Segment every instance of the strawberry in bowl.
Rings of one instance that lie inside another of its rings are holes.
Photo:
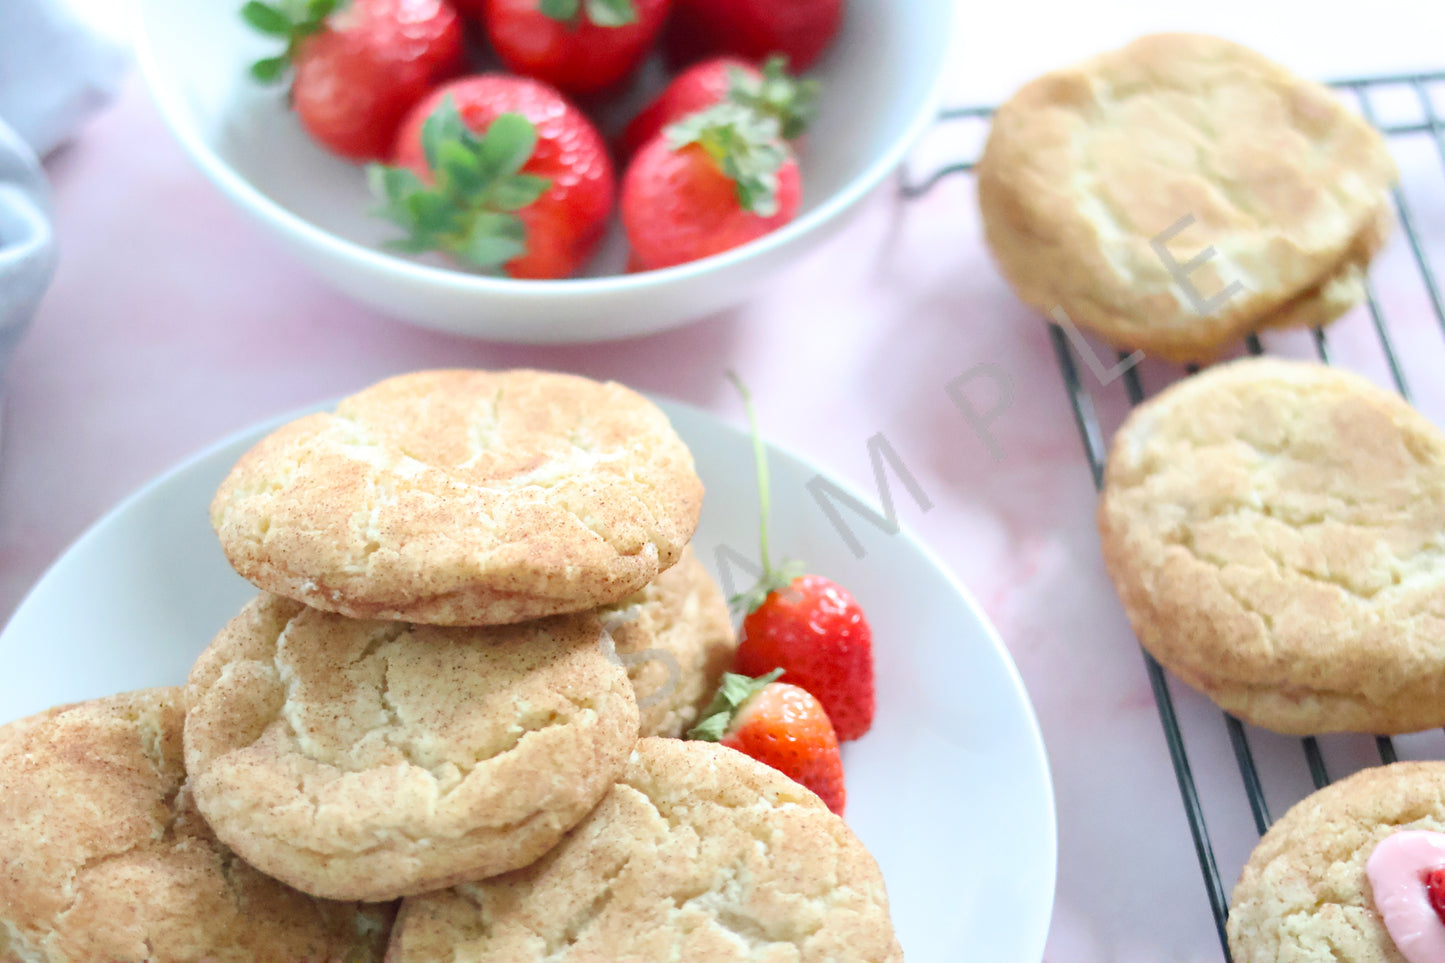
[[[676,0],[676,7],[665,36],[665,50],[672,63],[683,64],[708,56],[723,54],[758,60],[772,54],[784,54],[793,70],[805,70],[813,66],[829,48],[842,28],[845,14],[844,0]]]
[[[645,271],[678,265],[728,251],[774,231],[794,220],[801,202],[801,184],[798,163],[775,120],[738,105],[726,102],[671,125],[639,151],[624,176],[621,200],[622,217],[636,269]]]
[[[563,278],[575,272],[597,248],[612,210],[615,179],[604,141],[588,119],[556,90],[539,82],[498,73],[460,79],[440,87],[414,109],[401,126],[393,153],[394,166],[373,166],[369,178],[382,203],[381,213],[407,232],[393,246],[405,252],[439,251],[464,264],[529,279]]]
[[[287,41],[284,51],[252,63],[251,76],[264,83],[278,82],[292,72],[289,99],[303,128],[321,145],[344,158],[363,161],[381,159],[389,153],[396,131],[406,113],[438,83],[461,72],[464,63],[461,22],[447,0],[280,0],[275,4],[251,0],[241,10],[246,22],[263,34]]]
[[[573,96],[594,94],[618,85],[640,66],[661,30],[672,0],[459,0],[458,6],[482,24],[495,53],[509,71],[544,81]]]
[[[816,115],[820,86],[819,81],[799,79],[788,73],[783,57],[770,57],[761,69],[749,62],[735,57],[720,57],[697,64],[678,74],[661,93],[633,118],[626,128],[619,143],[619,156],[627,160],[670,125],[724,102],[731,102],[778,120],[781,136],[792,143],[800,137]]]

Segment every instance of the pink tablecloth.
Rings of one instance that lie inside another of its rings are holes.
[[[1092,521],[1093,489],[1043,324],[1016,302],[994,272],[979,240],[971,181],[955,178],[915,205],[880,191],[848,232],[742,309],[648,339],[602,346],[530,348],[489,345],[411,328],[374,315],[332,294],[279,253],[194,170],[170,138],[137,80],[130,83],[117,107],[50,164],[63,252],[57,281],[9,375],[0,463],[0,614],[7,614],[65,545],[118,499],[187,453],[262,418],[411,369],[440,365],[543,366],[607,377],[736,417],[739,409],[723,372],[736,368],[754,388],[770,435],[868,492],[872,479],[865,441],[882,430],[935,505],[926,515],[904,496],[899,510],[979,597],[1018,662],[1038,711],[1052,760],[1060,815],[1058,904],[1047,958],[1055,962],[1219,959],[1218,945],[1142,662],[1101,568]],[[1380,3],[1367,24],[1329,23],[1316,3],[1251,4],[1230,0],[1191,10],[1187,25],[1233,35],[1317,75],[1445,65],[1439,9],[1432,3]],[[1022,3],[965,21],[955,103],[995,99],[1037,71],[1164,24],[1118,0],[1085,8],[1062,4],[1042,18]],[[1226,883],[1231,882],[1255,837],[1215,710],[1191,693],[1179,693]],[[1412,372],[1434,415],[1444,415],[1445,348],[1398,243],[1383,274],[1390,313],[1405,319]],[[944,389],[969,371],[973,405],[987,411],[1006,382],[1011,399],[980,436]],[[1365,370],[1382,371],[1363,313],[1341,327],[1340,342]],[[1445,182],[1427,152],[1416,164],[1433,186],[1424,200],[1435,224],[1445,223]],[[1256,752],[1298,769],[1298,745],[1263,737]],[[1277,789],[1279,810],[1300,780],[1288,775]],[[1442,746],[1407,742],[1406,751],[1439,755]],[[1326,748],[1349,755],[1354,743]],[[935,140],[923,152],[947,153]]]

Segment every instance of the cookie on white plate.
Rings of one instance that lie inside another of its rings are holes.
[[[689,545],[678,562],[634,596],[601,614],[609,626],[618,659],[625,665],[641,710],[641,735],[680,738],[697,722],[733,660],[738,641],[723,592]]]
[[[185,760],[199,808],[220,838],[259,869],[305,892],[334,899],[387,900],[517,869],[540,857],[593,808],[621,773],[639,733],[637,701],[624,669],[602,643],[602,622],[595,614],[556,617],[514,626],[451,628],[351,619],[265,594],[249,604],[199,657],[186,688]]]
[[[180,689],[150,689],[64,706],[0,727],[0,960],[30,963],[93,963],[122,960],[161,963],[254,963],[271,960],[361,963],[380,961],[396,907],[329,902],[308,897],[250,868],[219,842],[196,810],[181,761],[183,712]]]
[[[454,625],[502,624],[591,609],[623,600],[675,563],[697,526],[703,490],[687,448],[657,405],[619,384],[551,372],[443,370],[392,377],[342,401],[334,413],[310,415],[276,430],[245,454],[222,483],[211,505],[212,522],[230,562],[239,573],[266,591],[353,617]]]
[[[501,877],[403,901],[387,963],[521,963],[545,959],[553,963],[651,963],[663,959],[698,963],[787,960],[797,963],[902,963],[879,867],[850,829],[813,794],[780,773],[736,751],[711,743],[652,738],[641,739],[623,776],[588,818],[536,864]]]

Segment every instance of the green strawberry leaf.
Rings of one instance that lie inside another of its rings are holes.
[[[581,11],[581,0],[541,0],[539,10],[544,16],[557,21],[568,23],[575,21]]]
[[[498,181],[493,185],[489,197],[492,206],[502,212],[514,212],[528,207],[538,199],[551,187],[550,179],[524,174],[518,174]]]
[[[253,63],[250,68],[250,72],[253,78],[262,83],[270,84],[280,80],[288,65],[287,58],[280,56],[268,58],[264,58]]]
[[[520,114],[500,114],[480,137],[466,126],[451,98],[445,98],[422,125],[421,142],[432,180],[429,184],[408,169],[373,165],[368,170],[369,187],[381,203],[375,213],[402,228],[406,236],[387,243],[390,248],[404,252],[441,251],[478,268],[497,269],[527,252],[526,226],[516,214],[537,201],[553,184],[549,179],[519,172],[534,153],[537,137],[534,125]]]
[[[494,120],[480,146],[479,155],[484,169],[493,177],[509,176],[518,172],[534,153],[537,139],[535,127],[521,114],[502,114]]]
[[[762,115],[737,103],[725,101],[711,108],[691,115],[665,129],[665,135],[672,150],[698,143],[736,185],[739,203],[742,209],[770,218],[778,212],[779,172],[791,156],[782,138],[779,121],[774,117]]]
[[[482,163],[475,152],[464,141],[448,140],[437,144],[437,159],[435,165],[439,182],[445,180],[448,186],[460,194],[469,195],[476,193],[486,182]]]
[[[337,10],[341,5],[342,0],[308,0],[306,11],[306,22],[320,24],[323,20]]]
[[[544,16],[574,28],[579,25],[584,15],[587,21],[597,26],[610,28],[636,23],[639,19],[633,0],[541,0],[539,10]]]
[[[262,83],[273,83],[281,79],[289,67],[293,65],[302,41],[326,28],[326,19],[341,6],[343,0],[280,0],[273,4],[257,0],[249,0],[242,7],[240,13],[243,20],[254,29],[267,36],[285,39],[287,44],[280,54],[259,60],[251,65],[250,72],[253,78]]]
[[[264,34],[289,38],[293,25],[290,17],[279,9],[257,0],[250,0],[241,10],[242,17],[251,27]]]
[[[477,216],[467,234],[462,240],[458,253],[475,265],[486,267],[498,267],[526,252],[525,228],[519,219],[509,214],[485,212]]]
[[[470,131],[458,112],[454,99],[449,95],[444,97],[438,106],[424,121],[421,134],[421,143],[426,161],[429,168],[436,170],[442,166],[441,160],[440,145],[445,142],[465,143],[471,138]]]
[[[586,17],[595,25],[602,27],[617,27],[636,23],[639,19],[634,3],[630,0],[585,0]]]
[[[762,115],[774,117],[778,121],[783,139],[793,140],[802,135],[816,117],[821,86],[817,80],[793,78],[786,70],[786,56],[776,55],[769,58],[763,66],[761,81],[735,68],[731,73],[732,81],[727,98]]]
[[[733,673],[724,673],[714,699],[704,711],[700,722],[689,731],[687,738],[695,740],[718,742],[724,737],[740,709],[754,696],[783,675],[784,669],[778,668],[763,676],[755,678]]]

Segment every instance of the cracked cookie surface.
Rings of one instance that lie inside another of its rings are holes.
[[[193,805],[181,759],[183,709],[180,689],[151,689],[58,708],[0,727],[0,961],[7,963],[195,963],[254,963],[265,960],[313,963],[362,963],[381,960],[395,906],[362,906],[311,899],[254,870],[219,843]]]
[[[883,880],[875,862],[845,824],[809,792],[781,774],[737,752],[715,744],[652,738],[640,741],[622,778],[588,819],[537,864],[506,876],[404,901],[387,958],[388,963],[590,963],[605,960],[611,963],[901,963],[903,957],[892,930]]]
[[[304,891],[336,899],[386,900],[516,869],[541,855],[598,802],[624,766],[638,733],[638,706],[626,675],[600,645],[602,624],[596,615],[560,616],[516,626],[449,628],[350,619],[263,594],[231,621],[194,665],[186,691],[185,758],[199,808],[220,838],[258,868]]]
[[[1304,798],[1274,824],[1252,853],[1233,892],[1227,930],[1231,953],[1236,963],[1405,963],[1376,909],[1364,866],[1378,842],[1400,829],[1445,832],[1445,762],[1404,762],[1365,770]]]
[[[522,370],[498,372],[452,370],[420,372],[389,379],[342,401],[334,413],[310,415],[276,430],[244,455],[221,485],[211,505],[212,522],[228,558],[239,573],[264,590],[349,616],[454,625],[502,624],[613,604],[641,588],[674,563],[696,527],[703,492],[689,452],[658,407],[628,388],[571,375]]]
[[[1019,297],[1049,315],[1061,307],[1071,321],[1119,345],[1172,361],[1210,360],[1243,335],[1270,327],[1323,325],[1363,300],[1366,266],[1388,236],[1391,221],[1389,191],[1397,172],[1381,137],[1334,94],[1241,46],[1205,35],[1153,35],[1029,83],[997,111],[978,167],[979,199],[989,247]],[[1216,253],[1192,264],[1208,247]]]
[[[696,722],[712,698],[736,651],[737,639],[723,592],[689,545],[678,562],[640,592],[604,613],[618,658],[625,665],[639,702],[642,736],[682,737]]]
[[[1140,641],[1164,666],[1243,720],[1288,734],[1346,731],[1400,734],[1445,724],[1445,435],[1398,396],[1357,376],[1309,363],[1252,359],[1221,365],[1178,383],[1134,411],[1113,440],[1098,518],[1105,562]]]

